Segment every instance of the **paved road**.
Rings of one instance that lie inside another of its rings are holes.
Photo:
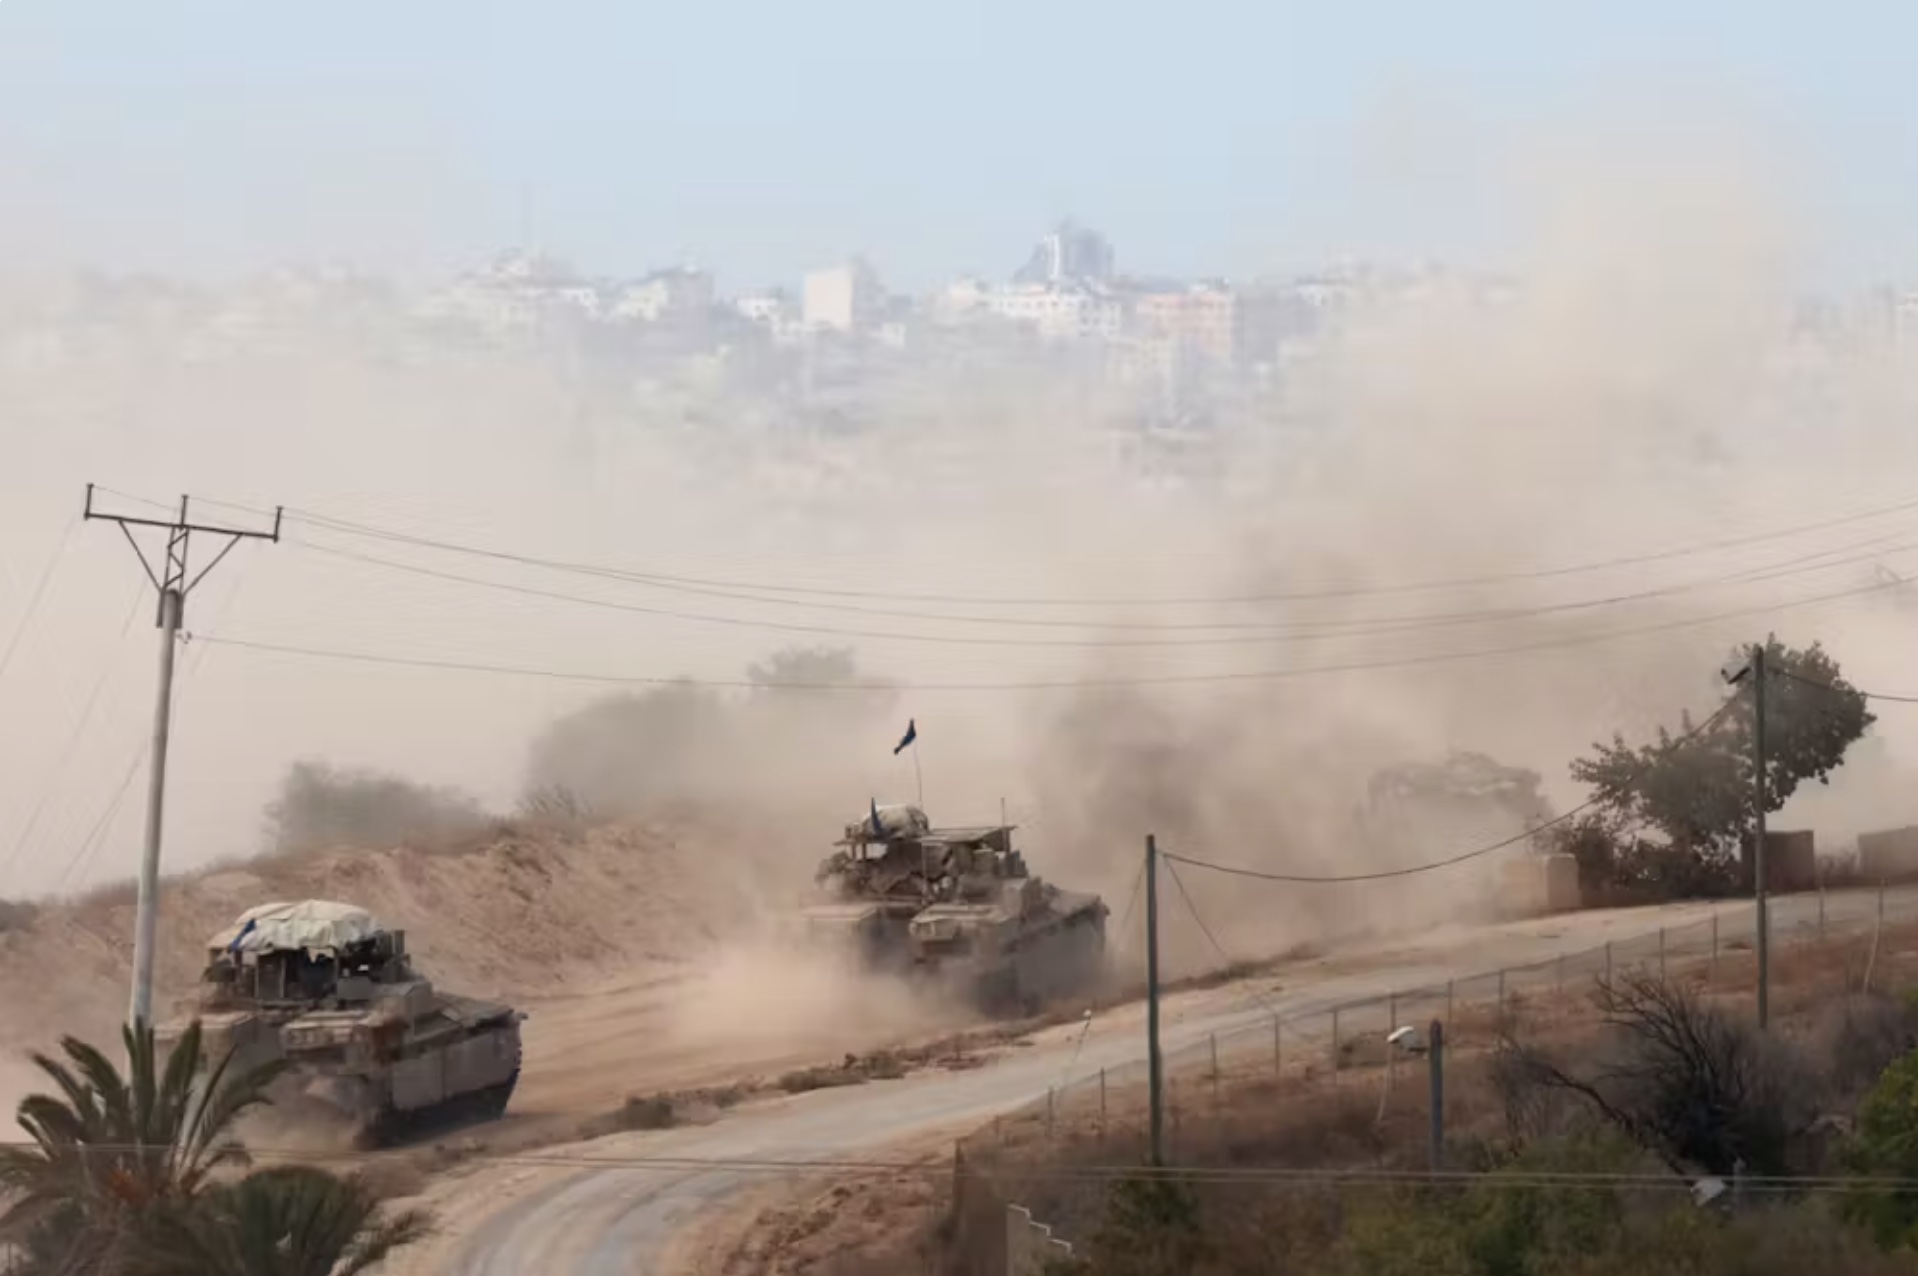
[[[765,1177],[750,1170],[538,1167],[522,1164],[477,1172],[450,1186],[439,1207],[444,1231],[462,1238],[446,1250],[423,1252],[406,1270],[470,1276],[664,1276],[668,1246],[691,1218]],[[795,1160],[848,1156],[955,1127],[980,1124],[1043,1096],[1070,1064],[1077,1075],[1136,1062],[1145,1053],[1138,1010],[1130,1008],[1102,1015],[1081,1041],[1078,1028],[1056,1029],[972,1072],[924,1072],[901,1080],[811,1094],[739,1110],[710,1126],[608,1138],[562,1151],[561,1156]],[[1340,1004],[1508,967],[1535,965],[1532,980],[1549,982],[1556,959],[1610,943],[1642,955],[1660,928],[1671,928],[1673,957],[1710,942],[1710,917],[1718,914],[1718,944],[1735,947],[1754,933],[1751,905],[1693,905],[1583,914],[1440,936],[1306,986],[1271,989],[1271,979],[1178,996],[1168,1002],[1161,1035],[1168,1053],[1270,1023],[1272,1014],[1309,1015]],[[1828,896],[1824,918],[1830,926],[1867,926],[1880,905],[1876,891]],[[1817,896],[1797,896],[1773,901],[1774,935],[1802,932],[1820,924]],[[1918,916],[1918,888],[1888,894],[1888,916]],[[1246,1032],[1246,1045],[1270,1038]]]

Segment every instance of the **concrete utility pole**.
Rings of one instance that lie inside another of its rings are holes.
[[[87,486],[83,515],[86,520],[110,521],[118,524],[158,593],[157,625],[162,635],[158,686],[149,767],[149,787],[144,850],[138,882],[132,987],[128,1020],[136,1027],[151,1023],[151,1009],[159,866],[175,652],[187,596],[242,539],[279,540],[283,512],[276,508],[271,532],[189,523],[188,498],[182,495],[178,516],[170,521],[95,511],[93,483]],[[203,569],[189,578],[188,553],[194,531],[228,539]],[[135,528],[158,528],[167,532],[164,564],[158,572],[134,535]]]
[[[1753,862],[1755,909],[1756,952],[1758,965],[1757,1014],[1761,1030],[1769,1026],[1769,935],[1766,884],[1767,800],[1767,763],[1766,712],[1767,693],[1766,642],[1755,645],[1752,662],[1754,721],[1756,828]]]
[[[1158,854],[1155,834],[1146,838],[1145,883],[1147,943],[1149,1104],[1150,1110],[1150,1156],[1152,1166],[1163,1166],[1163,1076],[1160,1036],[1158,909],[1156,878]]]

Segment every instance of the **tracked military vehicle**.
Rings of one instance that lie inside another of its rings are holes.
[[[360,907],[325,901],[269,904],[250,910],[208,942],[209,960],[192,1014],[202,1023],[205,1056],[210,1064],[233,1052],[232,1067],[241,1068],[282,1057],[290,1064],[273,1093],[276,1109],[313,1112],[344,1125],[362,1147],[389,1144],[426,1129],[503,1115],[516,1085],[521,1064],[520,1013],[508,1006],[442,993],[412,968],[403,931],[385,929]]]
[[[815,875],[816,900],[803,914],[814,939],[852,954],[866,966],[953,987],[992,1014],[1030,1012],[1048,1000],[1090,987],[1103,972],[1107,907],[1098,895],[1065,891],[1030,874],[1022,853],[1012,845],[1012,825],[935,829],[917,806],[874,806],[865,820],[847,825],[837,851],[820,863]]]

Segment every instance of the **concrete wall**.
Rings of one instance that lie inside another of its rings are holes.
[[[1075,1253],[1071,1244],[1053,1236],[1051,1227],[1035,1220],[1028,1209],[1017,1205],[1007,1205],[1006,1276],[1043,1276],[1047,1263],[1071,1257]]]
[[[1788,893],[1816,890],[1819,882],[1815,845],[1815,833],[1811,830],[1779,830],[1767,832],[1767,893]],[[1751,856],[1748,847],[1741,850],[1741,866],[1744,881],[1748,886],[1752,880]]]
[[[1918,825],[1861,834],[1858,840],[1860,870],[1868,880],[1895,880],[1918,877]]]
[[[1576,858],[1566,854],[1540,854],[1527,852],[1508,860],[1502,867],[1500,889],[1502,910],[1514,916],[1531,916],[1576,910],[1582,905]]]

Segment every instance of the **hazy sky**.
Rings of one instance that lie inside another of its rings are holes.
[[[1918,360],[1869,353],[1831,369],[1817,447],[1751,426],[1782,415],[1769,370],[1780,300],[1802,284],[1801,266],[1848,278],[1918,277],[1915,97],[1902,62],[1918,21],[1855,5],[1788,21],[1720,0],[1684,4],[810,6],[0,1],[0,294],[21,269],[81,263],[225,272],[285,261],[343,258],[379,268],[448,268],[512,243],[529,201],[540,242],[596,271],[640,271],[687,253],[718,270],[726,288],[792,279],[806,267],[864,248],[893,283],[927,284],[958,270],[1004,275],[1052,218],[1074,213],[1116,240],[1123,265],[1232,275],[1322,261],[1338,252],[1518,259],[1537,286],[1524,306],[1469,320],[1415,307],[1301,383],[1332,430],[1297,456],[1249,429],[1219,456],[1230,500],[1209,488],[1144,484],[1075,388],[1012,371],[892,389],[879,419],[910,426],[848,437],[758,430],[754,414],[691,417],[698,391],[636,388],[624,414],[586,410],[571,373],[532,354],[391,360],[328,327],[273,332],[258,346],[168,340],[163,318],[0,359],[0,644],[32,616],[0,687],[0,897],[127,875],[136,863],[155,652],[145,582],[120,539],[101,525],[74,526],[88,480],[170,501],[178,493],[289,506],[477,545],[733,582],[1140,598],[1271,585],[1443,578],[1598,559],[1891,504],[1918,470]],[[1309,667],[1423,646],[1425,634],[1067,649],[996,617],[961,617],[966,633],[859,634],[861,667],[926,684],[1173,669],[1314,673],[1274,680],[1265,722],[1342,743],[1340,783],[1388,757],[1462,746],[1538,766],[1562,788],[1566,758],[1613,730],[1644,731],[1720,694],[1712,670],[1755,623],[1735,617],[1684,642],[1320,679]],[[248,546],[192,604],[188,627],[203,636],[619,677],[738,678],[752,660],[827,631],[953,626],[790,601],[699,597],[546,573],[492,582],[605,594],[577,604],[327,555],[322,545]],[[395,770],[511,803],[530,739],[598,684],[300,660],[192,644],[169,771],[169,865],[253,850],[261,805],[298,755]],[[1003,696],[914,703],[941,803],[988,812],[1043,759],[1050,712]],[[1865,684],[1907,692],[1908,613],[1884,597],[1840,614],[1785,614],[1783,634],[1824,636]],[[905,780],[872,742],[834,741],[824,757],[875,772],[851,785],[853,807]],[[1181,730],[1205,729],[1231,682],[1178,695]],[[1909,822],[1909,781],[1875,782],[1888,804],[1846,818]],[[964,779],[950,760],[972,714],[985,746]],[[1521,602],[1599,589],[1592,581],[1517,590]],[[1271,770],[1270,741],[1246,735],[1237,757]],[[38,613],[29,601],[50,555],[59,567]],[[1918,758],[1918,719],[1903,719],[1900,758]]]
[[[596,269],[634,271],[691,255],[740,288],[863,248],[900,284],[923,284],[958,270],[1009,272],[1047,221],[1069,212],[1109,230],[1126,265],[1150,271],[1240,273],[1295,264],[1343,251],[1479,255],[1497,236],[1502,187],[1490,171],[1555,121],[1585,115],[1628,128],[1696,110],[1773,146],[1832,217],[1833,264],[1852,277],[1918,269],[1918,186],[1909,171],[1915,95],[1904,59],[1918,21],[1896,4],[1443,3],[1079,2],[905,5],[877,0],[641,5],[585,0],[509,5],[482,0],[263,6],[228,0],[0,0],[0,226],[15,256],[225,269],[295,257],[342,256],[381,266],[454,263],[517,239],[529,208],[538,240]]]

